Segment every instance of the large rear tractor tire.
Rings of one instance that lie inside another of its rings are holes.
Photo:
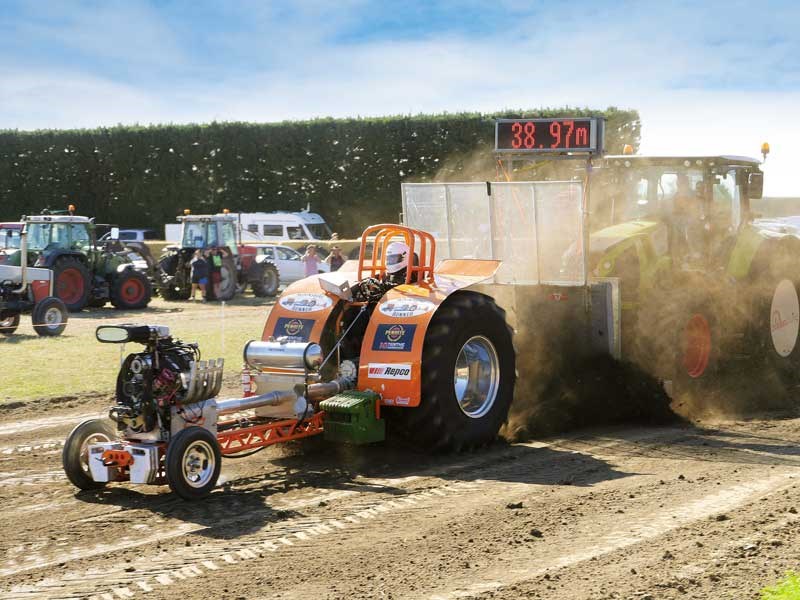
[[[91,477],[89,466],[88,446],[93,443],[108,442],[114,440],[116,436],[110,424],[100,419],[91,419],[83,422],[74,428],[67,438],[62,453],[62,464],[66,475],[70,482],[81,490],[99,489],[105,486],[105,482],[96,482]]]
[[[188,276],[188,268],[185,277],[180,277],[178,270],[182,264],[177,254],[170,254],[161,257],[158,263],[157,276],[166,281],[172,281],[172,284],[158,284],[158,293],[167,301],[173,301],[186,300],[190,297],[191,287]],[[183,286],[176,286],[174,282],[183,282]]]
[[[425,335],[422,360],[422,400],[418,408],[401,409],[407,412],[406,434],[415,443],[431,450],[456,451],[477,447],[493,441],[506,420],[513,397],[516,376],[515,357],[511,331],[505,320],[505,313],[488,297],[478,293],[462,292],[452,296],[436,312]]]
[[[192,426],[181,431],[173,437],[168,446],[165,463],[167,480],[170,487],[175,493],[185,500],[193,501],[201,499],[209,495],[215,486],[221,470],[221,453],[217,439],[212,433],[202,427]]]
[[[66,306],[70,312],[76,312],[81,310],[87,305],[90,292],[91,275],[87,267],[80,261],[73,257],[68,256],[58,259],[53,267],[54,287],[54,293]]]
[[[799,256],[789,256],[776,252],[767,266],[762,262],[754,266],[751,306],[743,351],[749,357],[745,366],[749,378],[759,382],[758,394],[751,394],[754,408],[768,410],[790,408],[798,405],[798,391],[800,387],[800,295],[798,291],[798,269],[796,265]]]
[[[14,334],[19,326],[20,320],[20,313],[14,313],[16,314],[7,315],[0,319],[0,335],[10,336]]]
[[[679,320],[675,339],[674,374],[672,380],[672,398],[679,413],[684,414],[703,412],[713,406],[720,387],[720,349],[722,339],[718,320],[710,302],[697,301],[688,303],[683,311],[683,317]]]
[[[120,273],[112,283],[111,292],[111,302],[114,307],[118,309],[136,309],[145,308],[150,302],[152,295],[152,291],[150,282],[144,274],[129,268]]]
[[[222,264],[220,268],[220,274],[219,293],[215,299],[225,301],[231,300],[236,295],[237,285],[237,269],[234,261],[231,257],[227,256],[222,258]]]
[[[260,297],[272,297],[277,294],[280,284],[280,276],[277,267],[271,263],[263,263],[256,268],[260,271],[258,278],[252,282],[252,288],[255,296]]]
[[[59,298],[53,297],[46,297],[35,305],[31,315],[33,325],[34,329],[39,336],[46,337],[51,337],[60,335],[66,327],[68,319],[68,311],[66,306]]]

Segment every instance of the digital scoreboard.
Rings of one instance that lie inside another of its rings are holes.
[[[603,149],[603,120],[598,118],[533,118],[531,119],[500,119],[496,120],[495,141],[495,151],[499,153],[552,154],[600,154]]]

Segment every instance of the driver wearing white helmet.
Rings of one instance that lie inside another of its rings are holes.
[[[398,284],[405,283],[407,269],[408,267],[410,250],[408,245],[403,242],[391,242],[386,249],[386,268],[387,280],[394,284]],[[417,278],[412,276],[412,282]]]

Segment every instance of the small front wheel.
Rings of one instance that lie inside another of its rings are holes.
[[[67,438],[62,453],[62,465],[66,475],[70,482],[81,490],[99,489],[105,486],[105,482],[97,482],[93,480],[90,474],[88,446],[95,443],[110,442],[116,438],[110,424],[100,419],[89,419],[76,426]]]
[[[20,322],[20,313],[14,313],[12,314],[7,314],[0,319],[0,334],[7,336],[10,336],[14,334],[18,327]]]
[[[60,335],[66,327],[68,319],[68,312],[67,307],[59,298],[51,296],[43,299],[35,305],[31,315],[34,329],[38,335],[47,337]]]
[[[201,499],[209,495],[215,486],[219,476],[221,467],[221,454],[216,437],[209,431],[201,427],[193,426],[183,430],[173,437],[168,447],[166,457],[166,476],[170,488],[183,499],[191,501]]]

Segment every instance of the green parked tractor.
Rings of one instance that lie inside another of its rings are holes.
[[[108,301],[117,309],[137,309],[147,307],[151,298],[151,285],[146,275],[135,268],[129,252],[115,239],[104,242],[97,242],[94,219],[70,214],[43,214],[23,217],[22,222],[27,225],[28,249],[27,264],[52,269],[54,280],[54,295],[61,299],[69,311],[78,311],[87,306],[100,308]],[[20,266],[19,252],[8,254],[5,260],[7,264]]]

